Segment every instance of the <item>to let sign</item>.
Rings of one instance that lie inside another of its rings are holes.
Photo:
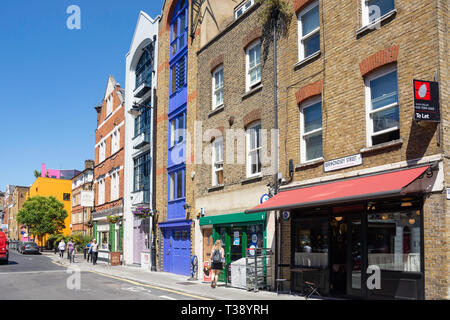
[[[440,122],[439,94],[439,86],[437,82],[433,82],[420,80],[413,80],[414,94],[414,120],[419,121],[423,121]]]

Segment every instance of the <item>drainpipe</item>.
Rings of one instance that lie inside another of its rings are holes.
[[[274,106],[274,128],[277,132],[278,128],[278,101],[277,96],[278,92],[277,73],[277,24],[279,12],[277,7],[272,13],[273,31],[273,84]],[[277,280],[279,277],[279,270],[278,266],[279,260],[279,244],[278,219],[278,211],[275,211],[275,276]],[[274,185],[274,197],[278,192],[278,150],[272,150],[272,152],[275,152],[275,161],[274,168],[275,166]],[[276,145],[278,149],[278,141]],[[278,139],[278,133],[277,136]]]

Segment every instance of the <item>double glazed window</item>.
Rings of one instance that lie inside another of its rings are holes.
[[[108,116],[111,112],[112,114],[113,108],[113,104],[112,93],[106,100],[106,106],[107,104],[106,112],[106,116]]]
[[[120,129],[118,129],[114,131],[111,136],[112,137],[111,142],[111,154],[113,154],[120,150]]]
[[[218,67],[213,73],[213,110],[222,105],[223,105],[223,66]]]
[[[104,161],[106,157],[105,142],[101,142],[99,146],[99,163],[103,162]]]
[[[375,22],[388,13],[394,10],[395,8],[394,0],[362,0],[362,11],[363,25],[367,25]]]
[[[247,70],[247,91],[253,87],[261,82],[261,44],[259,40],[253,44],[246,50]]]
[[[184,0],[180,0],[174,12],[174,16],[172,20],[172,27],[171,50],[171,57],[172,57],[186,46],[187,42],[187,33],[188,27],[187,20],[188,16],[187,12],[188,6],[188,2]]]
[[[148,152],[134,159],[134,192],[143,191],[150,191],[150,167],[151,163],[150,152]]]
[[[323,149],[322,142],[322,109],[321,96],[310,100],[301,107],[301,158],[302,162],[305,162],[322,158]]]
[[[105,203],[105,183],[104,179],[102,179],[98,181],[98,204],[101,205]]]
[[[223,137],[218,137],[220,138],[216,138],[212,144],[212,171],[213,169],[212,176],[212,184],[213,186],[222,185],[224,184],[223,173]]]
[[[179,170],[171,173],[169,175],[169,201],[178,200],[182,198],[184,198],[185,190],[185,179],[184,175],[185,171],[183,168],[183,170]]]
[[[186,122],[186,113],[183,113],[178,116],[170,120],[170,147],[172,147],[184,141],[185,136]]]
[[[257,122],[250,126],[247,130],[247,177],[250,177],[258,175],[261,173],[261,123]]]
[[[238,6],[235,10],[235,19],[237,19],[244,14],[247,10],[251,8],[251,7],[254,3],[254,0],[249,0]]]
[[[110,192],[111,192],[110,198],[111,196],[111,201],[117,200],[119,197],[119,173],[117,172],[115,173],[113,173],[110,178],[111,180],[111,188]]]
[[[400,138],[398,94],[397,68],[388,68],[374,73],[366,78],[366,93],[367,115],[367,130],[368,134],[367,141],[368,146],[371,146],[395,140]]]
[[[299,49],[299,61],[301,61],[316,53],[320,51],[320,29],[319,8],[318,1],[315,1],[299,13],[298,18]]]
[[[154,55],[154,47],[152,42],[150,45],[145,48],[136,68],[136,88],[137,88],[144,83],[151,86],[152,80],[153,65]]]
[[[183,88],[186,84],[186,64],[187,56],[184,56],[174,64],[171,69],[171,94],[173,94],[177,92]]]
[[[150,108],[145,108],[140,115],[135,118],[135,132],[134,130],[135,137],[145,132],[145,133],[149,132],[151,117],[151,115]]]

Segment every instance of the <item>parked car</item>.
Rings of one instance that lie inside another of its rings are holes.
[[[5,233],[4,233],[0,231],[0,262],[8,264],[9,258],[9,253],[7,237],[6,237]]]
[[[33,242],[24,242],[20,245],[19,250],[19,252],[23,254],[39,254],[39,248],[37,244]]]

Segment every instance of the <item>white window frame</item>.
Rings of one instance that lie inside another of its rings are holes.
[[[380,15],[380,17],[372,22],[370,22],[370,15],[368,1],[370,0],[361,0],[362,18],[362,25],[363,27],[379,22],[384,15],[387,15],[393,11],[395,11],[395,0],[394,1],[394,8],[392,11],[388,12],[383,15]]]
[[[120,129],[117,129],[112,133],[111,138],[111,154],[113,154],[117,152],[120,148]]]
[[[321,96],[317,96],[309,99],[301,104],[300,109],[300,134],[301,148],[300,146],[301,154],[301,163],[307,163],[323,159],[323,148],[322,151],[322,156],[314,159],[307,160],[306,154],[306,138],[311,135],[321,132],[323,133],[323,118],[322,121],[322,126],[319,128],[305,133],[305,127],[304,122],[305,118],[304,114],[304,110],[322,101]],[[322,136],[322,147],[323,145],[323,134]],[[322,104],[321,106],[321,113],[322,111]]]
[[[110,196],[111,201],[114,201],[118,199],[119,198],[119,194],[118,192],[119,188],[118,187],[119,181],[119,177],[118,172],[115,172],[110,175],[111,180],[111,188],[110,192],[111,192]]]
[[[221,171],[223,176],[223,170],[224,172],[223,163],[224,165],[223,158],[223,137],[218,137],[213,141],[212,146],[212,186],[216,186],[220,185],[217,178],[217,173]],[[216,151],[216,147],[217,145],[221,145],[221,159],[219,158],[217,153]]]
[[[390,104],[376,110],[372,110],[371,88],[370,85],[371,81],[372,81],[396,71],[397,71],[397,90],[399,90],[398,83],[398,70],[396,65],[392,65],[394,66],[389,66],[376,71],[365,77],[365,93],[366,115],[366,139],[367,147],[372,147],[372,137],[375,136],[398,130],[400,130],[400,125],[374,133],[373,130],[373,120],[372,118],[373,114],[390,109],[395,108],[399,108],[398,98],[396,103]]]
[[[261,41],[257,40],[249,46],[246,50],[246,91],[250,91],[250,90],[261,82],[262,75],[261,74],[262,73],[261,66]],[[260,54],[260,58],[259,63],[255,65],[251,70],[250,67],[250,51],[256,47],[259,46]],[[251,77],[250,75],[253,70],[258,69],[256,68],[260,68],[260,76],[257,80],[252,83],[251,81]]]
[[[224,70],[223,65],[221,65],[213,71],[212,82],[212,110],[214,110],[224,104],[223,98],[224,78]],[[217,75],[221,72],[222,72],[222,79],[221,86],[220,86],[216,88],[216,79]],[[219,103],[217,103],[216,96],[217,92],[218,93],[222,91],[222,101]]]
[[[101,205],[105,203],[105,181],[104,179],[100,179],[99,181],[98,179],[98,204]]]
[[[301,19],[303,15],[304,15],[313,9],[317,6],[318,8],[319,4],[318,0],[312,3],[305,8],[297,15],[298,23],[298,47],[299,60],[300,62],[304,60],[313,55],[317,54],[320,50],[320,44],[319,46],[319,50],[316,52],[306,57],[305,54],[305,48],[304,41],[308,39],[318,33],[320,33],[320,12],[319,13],[319,26],[304,36],[302,35],[303,33],[303,28]],[[320,35],[319,38],[320,40]],[[320,11],[320,7],[319,10]]]
[[[104,141],[100,143],[99,148],[99,163],[103,162],[104,161],[106,157],[105,143]]]
[[[241,16],[254,5],[254,0],[243,1],[239,6],[237,6],[234,12],[235,19],[237,19]],[[242,8],[242,12],[241,10]]]
[[[261,163],[261,167],[259,172],[253,173],[251,173],[252,167],[251,155],[256,152],[256,154],[259,150],[260,162],[261,162],[261,158],[262,146],[260,145],[255,147],[257,148],[253,149],[250,149],[250,142],[252,130],[254,131],[254,127],[261,125],[261,121],[257,121],[248,126],[248,127],[246,131],[246,156],[247,178],[249,178],[261,176],[262,172],[262,163]],[[262,138],[261,136],[259,140],[261,144],[262,142]]]
[[[111,94],[107,97],[106,102],[107,107],[106,110],[106,116],[109,116],[112,112],[113,107],[112,104],[112,94]]]

